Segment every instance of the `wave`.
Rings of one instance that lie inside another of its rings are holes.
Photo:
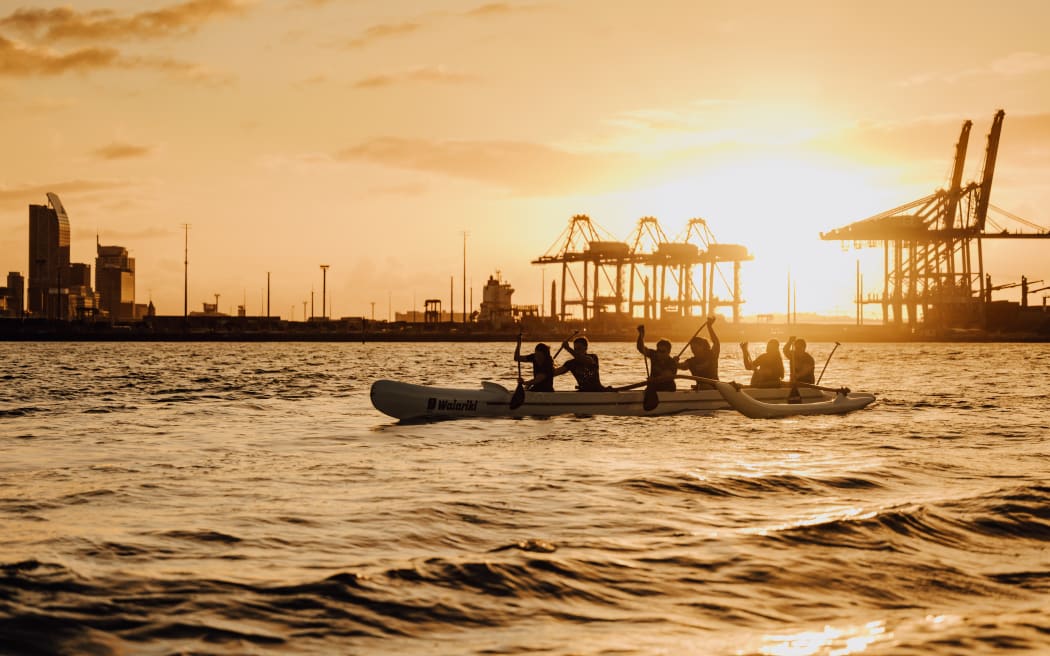
[[[990,494],[926,504],[906,504],[865,513],[860,512],[808,522],[787,525],[772,532],[777,540],[800,543],[870,548],[875,544],[882,544],[891,549],[921,549],[925,543],[960,549],[997,549],[996,543],[1002,540],[1021,540],[1050,543],[1050,486],[1031,485],[1024,487],[998,490]]]
[[[874,472],[870,475],[849,475],[807,476],[785,473],[760,475],[726,474],[701,478],[688,475],[669,476],[635,477],[619,481],[616,485],[637,492],[656,495],[669,493],[718,497],[760,498],[764,496],[788,493],[795,495],[824,495],[833,490],[876,490],[885,488],[887,478],[893,478],[889,473]]]
[[[35,406],[25,406],[23,407],[10,408],[4,409],[0,409],[0,419],[10,417],[22,417],[41,412],[47,412],[46,408]]]

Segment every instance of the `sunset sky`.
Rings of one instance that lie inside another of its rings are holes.
[[[153,299],[160,314],[182,314],[183,223],[190,223],[190,310],[220,294],[220,310],[230,312],[246,298],[249,314],[258,314],[268,271],[272,272],[272,313],[299,319],[313,286],[320,315],[321,264],[329,264],[327,283],[336,316],[385,316],[436,296],[448,304],[450,276],[455,276],[457,312],[461,293],[463,230],[467,236],[467,275],[478,304],[485,279],[498,271],[516,288],[514,303],[538,303],[557,270],[529,265],[551,248],[573,214],[586,214],[617,239],[626,239],[641,216],[655,215],[672,238],[694,217],[705,218],[719,242],[745,244],[757,259],[744,265],[744,313],[783,312],[787,271],[797,280],[799,311],[850,314],[856,262],[862,256],[866,279],[880,275],[881,250],[847,251],[818,235],[946,187],[961,122],[974,120],[965,180],[978,178],[993,114],[1006,110],[992,203],[1039,225],[1050,226],[1050,6],[1043,2],[742,2],[554,0],[537,2],[310,0],[80,0],[68,4],[14,0],[0,4],[0,272],[27,271],[28,207],[53,190],[63,199],[73,230],[72,260],[94,264],[95,240],[127,247],[137,260],[137,300]],[[996,281],[1050,279],[1049,241],[988,243],[984,264]]]

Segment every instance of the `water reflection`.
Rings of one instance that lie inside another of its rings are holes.
[[[888,633],[884,621],[878,620],[861,625],[842,628],[827,626],[821,631],[805,631],[793,634],[763,636],[763,640],[768,643],[762,646],[760,653],[775,656],[809,656],[817,654],[825,654],[829,656],[845,656],[864,652],[868,647],[878,641],[892,637],[892,633]]]

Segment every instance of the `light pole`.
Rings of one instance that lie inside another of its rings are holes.
[[[187,223],[183,224],[184,230],[184,320],[188,315],[188,232],[190,224]]]
[[[466,237],[467,233],[464,229],[463,234],[463,323],[466,323]]]
[[[322,319],[326,319],[327,317],[325,309],[326,297],[326,275],[329,265],[323,263],[320,267],[322,271],[323,276],[322,289]]]

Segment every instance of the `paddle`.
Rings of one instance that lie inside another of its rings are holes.
[[[709,317],[705,322],[693,335],[685,344],[682,348],[678,354],[675,359],[679,359],[684,353],[693,339],[697,337],[702,330],[709,325],[714,322],[714,317]]]
[[[519,408],[524,402],[525,396],[525,392],[521,370],[521,360],[519,359],[522,336],[522,333],[519,331],[517,346],[515,352],[515,358],[517,362],[518,371],[517,386],[510,399],[509,404],[509,408],[513,410]]]
[[[832,351],[829,355],[821,372],[817,379],[817,383],[819,383],[830,361],[830,360],[838,346],[840,346],[840,343],[836,341]]]
[[[709,384],[713,386],[721,381],[704,377],[690,375],[684,374],[679,374],[674,377],[680,379],[685,379],[703,383]]]
[[[797,361],[794,343],[795,343],[795,337],[790,337],[788,344],[791,348],[790,361],[791,381],[792,385],[787,398],[787,403],[792,404],[798,404],[802,403],[802,399],[795,376],[796,378]]]
[[[581,331],[575,329],[570,336],[564,340],[555,353],[552,357],[552,361],[561,353],[564,348],[566,343],[574,337]]]
[[[835,388],[809,383],[800,382],[796,384],[804,387],[842,394],[850,394],[850,389],[846,387]]]
[[[650,381],[646,386],[643,397],[643,409],[646,411],[653,411],[659,404],[659,399],[658,392]]]

